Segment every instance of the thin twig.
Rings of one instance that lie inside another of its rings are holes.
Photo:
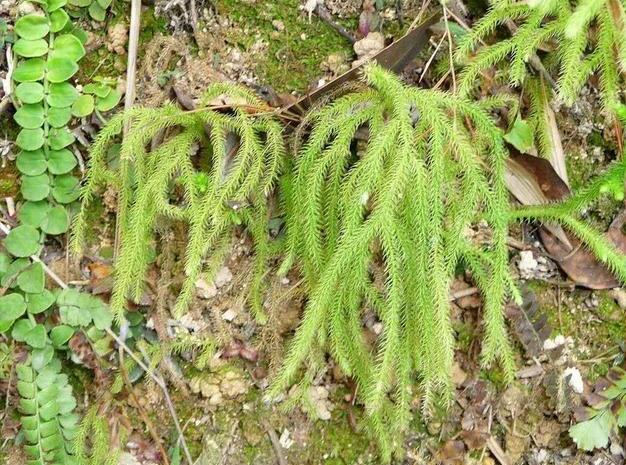
[[[137,60],[141,13],[141,0],[131,0],[131,8],[127,68],[126,85],[124,106],[124,110],[127,111],[134,105],[136,90],[136,82]],[[114,258],[116,258],[119,252],[122,224],[119,212],[127,207],[122,203],[126,202],[126,195],[120,195],[118,201],[118,219],[116,223],[114,246]],[[124,190],[128,186],[130,173],[128,160],[122,159],[120,162],[120,173]],[[129,129],[130,121],[127,120],[124,125],[123,131],[124,137]]]
[[[322,4],[318,4],[314,10],[318,17],[339,33],[343,37],[347,39],[353,45],[356,41],[355,37],[346,29],[335,21],[329,11]]]
[[[289,465],[283,453],[279,438],[274,429],[265,419],[261,419],[261,423],[269,438],[275,452],[277,459],[279,465]]]
[[[152,422],[148,417],[143,407],[140,403],[135,393],[131,382],[130,381],[124,362],[123,355],[124,357],[124,351],[121,346],[118,349],[118,353],[121,376],[129,395],[136,407],[139,414],[149,433],[160,452],[166,465],[170,464],[169,458],[156,431]]]

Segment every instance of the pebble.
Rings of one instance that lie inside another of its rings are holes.
[[[279,32],[281,32],[285,30],[285,26],[282,20],[273,20],[272,23],[273,27]]]
[[[222,314],[222,319],[226,321],[231,322],[235,319],[237,315],[236,312],[231,309],[228,310]]]
[[[227,266],[223,266],[225,267],[220,268],[216,274],[214,280],[214,285],[218,288],[220,288],[232,281],[233,276],[230,270]]]

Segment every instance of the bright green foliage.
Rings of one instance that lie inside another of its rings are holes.
[[[74,441],[74,446],[76,461],[78,465],[117,465],[119,461],[120,449],[111,447],[111,440],[107,417],[99,413],[98,404],[92,406],[84,417],[79,428]]]
[[[462,95],[467,95],[476,85],[476,81],[482,72],[503,61],[508,60],[508,79],[512,85],[521,85],[528,74],[528,61],[541,50],[549,50],[543,62],[556,64],[558,71],[558,92],[566,102],[572,103],[591,74],[599,72],[603,103],[606,108],[613,110],[619,102],[620,76],[626,69],[626,16],[624,12],[624,0],[550,0],[521,2],[508,0],[494,0],[490,10],[462,40],[456,52],[456,58],[459,63],[466,65],[460,78],[459,89]],[[499,27],[507,24],[515,31],[510,37],[479,48]],[[468,58],[477,47],[478,51],[474,57]]]
[[[622,164],[588,190],[560,205],[511,211],[504,183],[504,163],[506,156],[502,134],[481,106],[442,92],[406,87],[394,76],[375,66],[364,71],[368,88],[344,96],[312,112],[305,122],[312,131],[297,156],[293,175],[285,181],[289,256],[287,263],[299,263],[308,288],[309,301],[283,367],[272,387],[276,395],[295,381],[303,364],[306,368],[299,391],[306,402],[307,388],[325,366],[323,354],[328,349],[345,373],[355,379],[367,412],[367,424],[381,445],[384,456],[389,458],[394,440],[409,422],[414,379],[419,379],[426,406],[439,394],[449,400],[455,339],[450,320],[449,289],[457,264],[463,263],[482,292],[484,304],[483,366],[499,360],[507,380],[514,378],[514,361],[504,322],[503,307],[507,295],[520,298],[508,271],[507,230],[509,220],[538,218],[561,221],[584,241],[622,280],[626,280],[626,263],[601,235],[570,216],[602,192],[619,188],[614,181],[624,174]],[[362,318],[364,311],[373,311],[384,327],[374,347],[369,346],[363,335]],[[468,236],[468,228],[483,219],[492,234],[489,242],[477,245]],[[354,139],[365,127],[369,133],[367,141],[357,145],[357,155],[353,153]]]
[[[51,464],[56,465],[71,465],[75,463],[72,453],[73,441],[76,435],[78,418],[73,412],[76,403],[66,375],[60,373],[61,365],[58,359],[54,358],[54,351],[50,350],[34,350],[29,363],[18,365],[16,369],[18,382],[17,387],[20,397],[19,407],[22,414],[21,423],[26,445],[24,446],[29,465]]]
[[[256,262],[252,287],[252,307],[258,317],[262,318],[260,287],[269,251],[267,196],[274,186],[284,156],[281,126],[267,113],[250,113],[248,109],[264,107],[250,92],[231,86],[217,85],[210,88],[205,96],[204,106],[191,112],[185,112],[171,105],[159,109],[137,108],[116,117],[103,129],[92,146],[90,168],[84,190],[82,207],[75,223],[73,238],[74,250],[79,249],[83,241],[87,210],[98,188],[108,184],[118,189],[121,200],[118,220],[121,231],[121,246],[115,269],[116,278],[111,304],[117,318],[122,318],[128,295],[141,296],[144,275],[150,259],[149,246],[154,237],[157,218],[164,218],[189,224],[185,263],[186,277],[174,311],[174,315],[182,315],[192,296],[205,257],[210,254],[212,266],[216,271],[228,250],[234,228],[241,223],[248,225],[255,242]],[[107,150],[125,125],[127,129],[120,151],[121,165],[131,166],[129,178],[107,164]],[[230,113],[219,113],[205,104],[225,94],[241,103]],[[161,143],[149,150],[149,143],[160,134],[166,135]],[[196,166],[192,156],[198,145],[200,149]]]
[[[18,154],[16,165],[22,174],[21,191],[26,203],[22,208],[30,211],[28,227],[39,228],[47,234],[62,234],[68,229],[69,221],[64,205],[76,199],[78,181],[69,174],[77,164],[75,158],[69,147],[74,141],[74,137],[67,127],[72,115],[71,107],[78,94],[68,81],[78,70],[77,62],[84,56],[85,50],[80,40],[70,32],[72,24],[63,8],[65,1],[51,1],[41,3],[45,16],[31,14],[16,20],[15,29],[18,38],[13,51],[20,57],[13,78],[15,82],[15,94],[20,104],[13,118],[22,129],[15,142],[22,151]],[[34,253],[31,246],[28,254],[19,256],[26,256]],[[71,183],[72,189],[66,189]]]
[[[596,201],[603,195],[608,195],[621,202],[624,198],[624,180],[626,173],[626,164],[621,162],[612,165],[605,174],[594,180],[574,195],[560,203],[544,205],[520,207],[510,212],[509,217],[511,221],[528,220],[538,220],[548,222],[559,222],[578,237],[595,255],[622,282],[626,282],[626,256],[620,252],[602,235],[577,218],[589,205]]]
[[[300,263],[311,295],[303,320],[274,388],[275,394],[293,382],[301,365],[310,361],[304,383],[314,379],[319,369],[317,354],[328,347],[344,371],[356,379],[374,432],[388,457],[393,439],[408,423],[413,376],[418,372],[426,399],[437,393],[449,395],[455,342],[451,323],[448,291],[457,263],[464,262],[473,272],[485,298],[485,332],[482,359],[485,365],[499,359],[509,380],[513,377],[514,363],[501,309],[508,293],[517,293],[507,272],[507,195],[503,180],[505,152],[501,133],[479,106],[441,92],[406,87],[394,76],[376,67],[369,67],[365,73],[368,89],[347,95],[311,114],[308,121],[313,130],[297,157],[288,204],[289,248],[293,259]],[[374,351],[364,341],[361,318],[364,308],[374,311],[385,327]],[[483,216],[492,230],[492,243],[485,246],[472,244],[466,234],[468,226]],[[363,125],[370,131],[366,146],[355,158],[350,148],[357,132]]]
[[[593,404],[577,412],[577,416],[580,422],[571,427],[569,431],[570,435],[579,448],[588,451],[598,448],[606,447],[611,436],[617,436],[620,427],[626,427],[626,371],[620,368],[614,367],[609,371],[608,375],[597,383]]]

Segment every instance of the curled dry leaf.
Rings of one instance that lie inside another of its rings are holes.
[[[593,289],[607,289],[619,286],[619,282],[602,264],[598,262],[593,254],[583,246],[575,236],[557,226],[546,224],[539,230],[540,238],[551,258],[555,260],[572,281],[578,285]],[[561,179],[548,161],[540,158],[511,151],[511,155],[507,165],[507,187],[522,204],[527,205],[547,203],[562,200],[570,195],[570,191],[565,182]],[[617,216],[611,225],[607,234],[608,239],[622,252],[626,254],[626,237],[622,232],[622,227],[626,222],[626,210]]]

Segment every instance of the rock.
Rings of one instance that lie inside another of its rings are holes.
[[[216,288],[220,288],[232,281],[233,276],[229,268],[224,266],[218,270],[215,276],[213,284],[214,284]]]
[[[356,42],[353,47],[358,59],[352,63],[353,68],[358,66],[372,57],[384,48],[384,36],[378,32],[370,32],[366,37]]]
[[[568,382],[573,391],[578,394],[582,394],[584,390],[584,383],[580,371],[575,367],[569,367],[564,370],[562,377],[565,379],[569,378]]]
[[[216,296],[218,292],[216,286],[212,283],[207,283],[204,279],[200,278],[195,282],[198,297],[205,299],[210,299]]]
[[[625,290],[621,288],[617,288],[613,289],[609,292],[610,296],[614,299],[621,309],[626,309],[626,290]]]
[[[248,385],[243,375],[235,371],[227,371],[224,375],[220,383],[220,390],[223,396],[229,399],[234,399],[240,395],[245,394],[248,390]]]
[[[218,405],[222,403],[223,399],[220,389],[219,385],[213,381],[210,380],[203,377],[196,377],[192,378],[189,384],[191,391],[195,393],[201,393],[202,396],[209,399],[209,405]]]
[[[277,30],[275,31],[281,32],[285,30],[285,26],[283,21],[279,20],[273,20],[272,23],[273,27]]]
[[[231,309],[228,310],[222,314],[222,319],[226,321],[231,322],[237,317],[237,313]]]
[[[119,22],[108,29],[107,36],[108,41],[106,45],[107,45],[107,49],[111,52],[117,53],[119,55],[125,55],[126,51],[125,47],[128,40],[128,27],[124,22]]]
[[[458,363],[459,362],[455,362],[452,367],[452,380],[453,382],[457,387],[460,386],[466,381],[467,377],[467,373],[463,370],[462,369]]]
[[[323,71],[327,71],[331,74],[335,76],[340,75],[348,71],[350,67],[347,61],[345,54],[341,53],[334,53],[330,55],[322,62],[321,67]]]
[[[41,11],[32,3],[27,1],[23,1],[18,4],[18,15],[22,16],[35,13],[41,13]]]
[[[294,443],[293,439],[290,438],[290,433],[288,429],[285,429],[281,434],[279,441],[280,445],[285,449],[289,449]]]
[[[332,404],[329,400],[329,393],[325,386],[313,386],[309,388],[309,394],[316,411],[315,413],[317,417],[321,420],[328,421],[331,417]]]
[[[118,464],[121,465],[140,465],[140,463],[136,457],[131,454],[127,452],[122,452],[119,459]]]
[[[518,264],[518,268],[522,277],[525,277],[533,274],[531,273],[537,269],[538,263],[534,258],[532,251],[521,251],[519,255],[520,255],[520,259]]]

